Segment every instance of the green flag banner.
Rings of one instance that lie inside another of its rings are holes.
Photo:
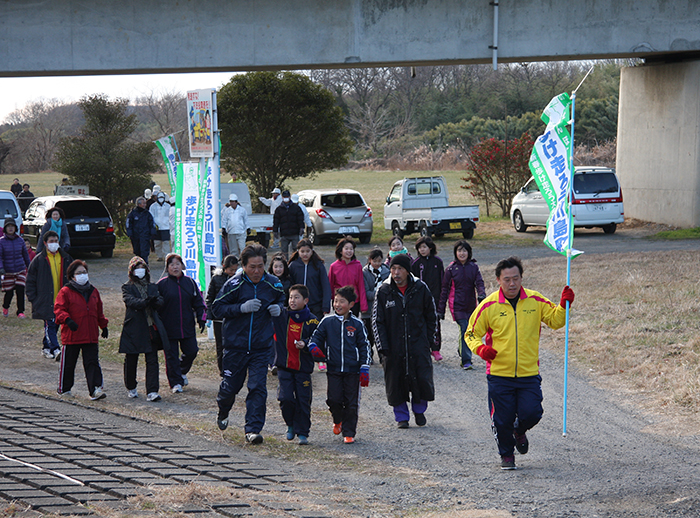
[[[529,166],[541,193],[547,204],[550,212],[544,243],[554,251],[567,255],[570,246],[573,229],[570,213],[570,206],[568,200],[570,184],[572,180],[572,165],[570,161],[572,143],[567,126],[570,119],[569,115],[571,100],[566,92],[553,98],[545,109],[541,117],[547,126],[544,134],[537,138],[530,157]],[[571,253],[573,257],[584,253],[572,248]]]
[[[176,177],[177,161],[176,163],[177,146],[173,135],[169,135],[154,142],[161,152],[167,172],[172,194],[176,193]]]

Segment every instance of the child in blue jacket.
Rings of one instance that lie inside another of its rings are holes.
[[[333,303],[335,314],[326,316],[319,324],[312,336],[308,349],[317,361],[325,361],[327,365],[327,403],[333,418],[333,434],[343,434],[345,444],[354,444],[358,417],[359,397],[359,386],[366,387],[369,383],[370,349],[365,328],[361,320],[350,312],[357,298],[354,288],[350,285],[336,289]]]
[[[288,309],[283,309],[280,317],[273,319],[275,327],[276,366],[278,379],[278,399],[283,418],[287,426],[286,439],[292,441],[296,435],[301,445],[307,444],[311,423],[310,415],[311,411],[312,392],[311,375],[314,364],[313,358],[306,346],[318,325],[318,321],[308,308],[309,294],[308,288],[300,283],[289,287]]]

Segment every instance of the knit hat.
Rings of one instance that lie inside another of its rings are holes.
[[[401,254],[394,256],[391,260],[390,264],[390,268],[396,265],[403,267],[407,272],[411,273],[411,262],[409,257],[405,254]]]
[[[8,225],[10,225],[10,224],[15,226],[15,231],[17,230],[17,226],[16,221],[12,218],[8,218],[4,220],[3,231],[5,230]]]

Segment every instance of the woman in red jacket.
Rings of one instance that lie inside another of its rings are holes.
[[[58,293],[54,306],[54,310],[56,323],[61,325],[61,335],[63,346],[59,377],[58,395],[72,396],[71,391],[74,381],[75,368],[81,351],[86,378],[91,400],[98,400],[106,397],[103,388],[103,379],[98,354],[99,329],[102,328],[101,338],[108,338],[108,321],[103,314],[103,305],[98,291],[89,282],[87,263],[81,260],[75,260],[69,265],[66,274],[69,281]]]

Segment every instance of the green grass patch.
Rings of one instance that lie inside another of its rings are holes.
[[[700,227],[694,227],[696,228],[682,229],[658,232],[648,239],[659,240],[677,240],[696,239],[700,239]]]

